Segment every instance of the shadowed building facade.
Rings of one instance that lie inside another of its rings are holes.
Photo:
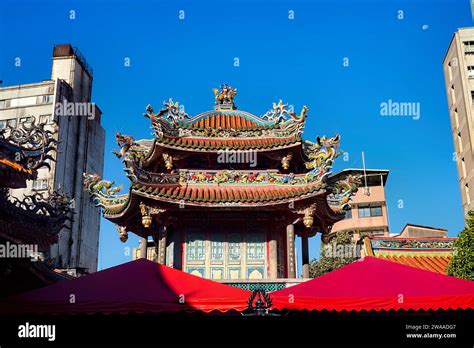
[[[21,124],[44,124],[49,129],[55,121],[59,131],[53,135],[58,144],[58,151],[48,159],[49,167],[38,169],[36,178],[27,181],[24,187],[10,189],[11,196],[22,199],[27,195],[39,193],[47,196],[51,191],[60,189],[71,197],[73,210],[69,217],[72,221],[69,227],[62,230],[58,241],[52,246],[48,256],[53,259],[56,267],[67,270],[74,275],[95,272],[97,268],[100,220],[100,214],[83,191],[83,171],[89,171],[101,174],[103,169],[103,161],[105,138],[105,132],[101,125],[101,112],[95,104],[91,103],[92,95],[92,70],[77,48],[66,44],[54,46],[50,79],[33,83],[0,87],[0,130],[10,126],[14,128]]]

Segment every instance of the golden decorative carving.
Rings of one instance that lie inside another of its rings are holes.
[[[145,228],[149,228],[151,226],[152,220],[152,215],[158,215],[166,211],[167,210],[156,207],[150,207],[141,202],[139,206],[140,206],[140,210],[142,217],[142,223]]]
[[[125,243],[128,239],[128,233],[125,226],[116,225],[116,228],[119,234],[119,238],[122,243]]]
[[[288,170],[290,165],[290,161],[292,160],[293,156],[293,154],[291,153],[289,153],[281,159],[281,163],[284,170]]]
[[[306,207],[300,208],[302,209],[297,210],[297,213],[303,215],[303,220],[302,220],[305,227],[310,228],[313,226],[314,220],[314,215],[316,212],[317,206],[315,203]]]
[[[167,170],[171,170],[173,167],[173,157],[170,155],[166,153],[163,153],[162,155],[165,162],[165,166]]]

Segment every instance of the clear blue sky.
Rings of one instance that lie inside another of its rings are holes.
[[[213,108],[212,88],[226,82],[238,88],[237,105],[242,109],[261,116],[279,97],[300,109],[304,104],[310,108],[304,137],[312,141],[319,135],[340,133],[342,148],[350,154],[349,162],[338,161],[335,170],[362,166],[360,152],[365,151],[367,168],[390,169],[387,190],[391,233],[400,231],[407,222],[448,228],[452,237],[464,226],[444,84],[442,61],[454,30],[472,25],[469,0],[417,1],[158,1],[20,1],[4,0],[0,6],[0,75],[4,86],[50,79],[52,46],[58,43],[70,43],[79,47],[94,70],[93,99],[103,111],[103,126],[107,131],[104,178],[128,185],[121,163],[111,152],[116,147],[114,136],[116,131],[142,138],[151,138],[148,119],[142,116],[148,102],[157,107],[170,96],[184,104],[188,113],[192,115]],[[132,236],[126,244],[121,243],[112,224],[103,219],[101,227],[99,269],[131,260],[124,252],[125,247],[137,247],[138,239]],[[380,103],[389,100],[421,103],[421,116],[418,121],[407,117],[380,117]],[[319,236],[311,241],[311,256],[318,255],[319,241]],[[14,57],[21,57],[22,67],[14,67]],[[185,20],[178,19],[179,10],[185,10]],[[294,20],[287,19],[289,10],[294,10]],[[131,67],[123,66],[126,57],[130,58]],[[240,67],[234,67],[234,57],[239,57]],[[397,19],[399,9],[403,11],[403,20]],[[349,67],[342,66],[346,56],[349,60]],[[400,198],[404,204],[403,210],[397,207]],[[70,10],[75,11],[75,19],[70,19]]]

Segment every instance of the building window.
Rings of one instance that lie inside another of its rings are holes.
[[[358,212],[358,216],[361,217],[371,217],[382,216],[382,206],[359,206]]]
[[[33,181],[33,190],[47,190],[48,188],[48,179],[38,179]]]
[[[54,95],[43,95],[41,101],[42,104],[47,104],[52,102],[53,96]]]
[[[42,124],[47,124],[51,123],[51,115],[40,115],[39,119],[39,123]]]
[[[194,231],[187,232],[187,246],[186,250],[187,260],[192,261],[205,261],[205,237],[202,233]]]
[[[29,116],[27,117],[23,117],[19,119],[19,123],[21,124],[22,123],[28,123],[33,121],[33,117]]]
[[[16,126],[16,119],[8,119],[6,120],[0,120],[0,129],[4,129],[7,128],[7,124],[8,125],[13,128],[17,127]]]
[[[265,260],[265,240],[264,233],[260,232],[255,232],[247,234],[247,260]]]
[[[15,119],[8,119],[7,121],[8,125],[12,128],[16,128],[17,126],[17,120]]]
[[[467,176],[467,174],[465,162],[464,158],[462,158],[461,163],[462,168],[463,178],[466,178]]]
[[[211,241],[211,260],[216,261],[222,261],[224,258],[224,238],[222,234],[215,234],[214,237],[215,239]]]
[[[470,79],[474,78],[474,66],[469,66],[467,67],[468,71],[468,78]]]
[[[348,210],[346,210],[345,213],[345,219],[351,219],[352,217],[352,210],[350,209]]]
[[[459,128],[459,117],[457,107],[454,111],[454,116],[456,127],[457,128]]]
[[[228,261],[240,261],[241,249],[241,243],[242,239],[240,233],[229,233],[228,238]]]
[[[470,198],[470,192],[468,184],[465,184],[465,191],[466,199],[466,203],[469,205],[471,201]]]
[[[449,81],[452,81],[452,64],[450,60],[448,64],[448,69]]]
[[[385,233],[383,229],[379,229],[375,230],[365,230],[360,232],[361,239],[362,238],[365,236],[383,236]]]
[[[474,41],[468,41],[464,42],[465,53],[473,53],[474,51]]]
[[[0,100],[0,109],[4,109],[6,106],[6,101],[4,100]]]
[[[461,133],[458,133],[457,137],[459,150],[459,152],[461,155],[463,151],[463,147]]]

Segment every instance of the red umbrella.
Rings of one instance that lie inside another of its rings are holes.
[[[410,310],[465,309],[474,308],[474,282],[423,270],[371,257],[367,257],[309,281],[270,294],[273,301],[273,308],[280,309],[354,311],[369,310]]]
[[[246,302],[252,292],[222,284],[185,273],[181,271],[146,260],[140,259],[72,280],[61,281],[53,285],[15,296],[4,300],[0,305],[0,313],[6,314],[11,313],[23,314],[28,313],[51,314],[70,313],[99,313],[158,312],[167,311],[171,312],[200,310],[206,312],[217,310],[223,312],[230,310],[244,311],[247,306]]]

